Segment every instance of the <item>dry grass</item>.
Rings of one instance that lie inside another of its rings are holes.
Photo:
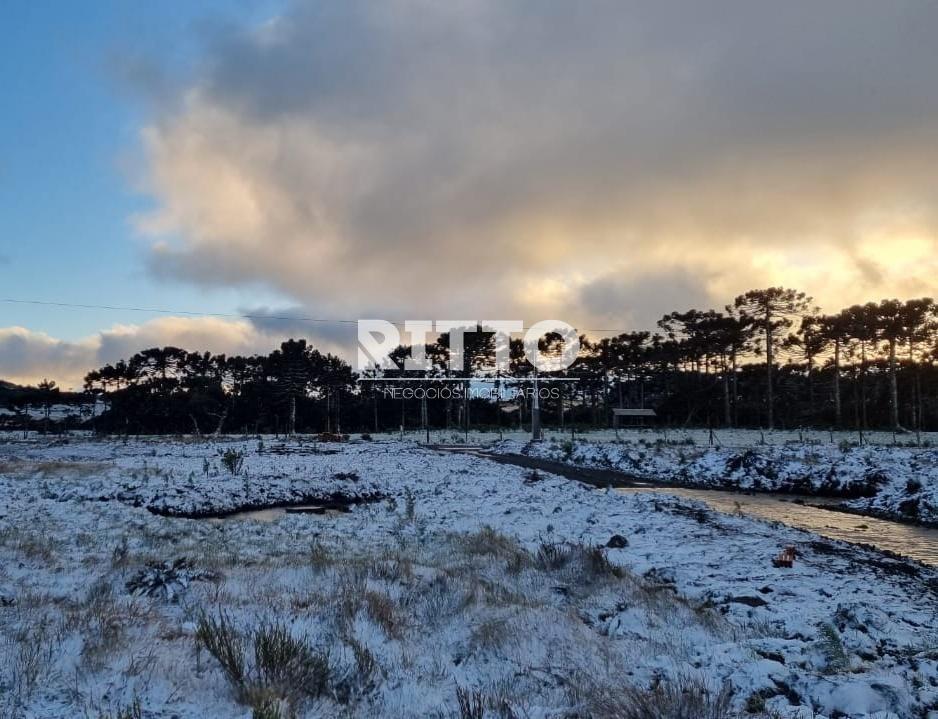
[[[53,477],[58,478],[81,478],[105,472],[115,466],[111,463],[92,461],[84,462],[57,460],[36,461],[28,460],[11,459],[0,461],[0,475],[15,477],[36,476],[45,479]]]
[[[395,638],[400,638],[406,625],[405,620],[401,617],[394,601],[388,595],[372,591],[366,591],[362,596],[364,606],[370,618],[384,630],[388,637]]]
[[[60,619],[47,607],[48,602],[40,597],[25,597],[16,608],[11,632],[5,639],[2,653],[8,696],[0,697],[13,706],[26,703],[39,685],[53,670],[58,653],[65,636]]]
[[[221,613],[216,617],[204,615],[199,621],[196,637],[198,647],[205,650],[214,657],[232,688],[239,702],[251,707],[257,713],[268,714],[285,703],[294,710],[307,699],[322,696],[329,687],[331,672],[328,655],[314,650],[305,639],[294,637],[283,623],[262,623],[247,632],[238,629],[226,614]]]
[[[598,684],[592,678],[580,678],[581,683],[573,685],[573,701],[581,706],[592,719],[732,719],[741,716],[732,710],[731,691],[730,686],[712,687],[700,678],[682,677],[672,681],[656,683],[649,687],[638,687],[622,682]]]
[[[226,575],[215,583],[192,583],[179,601],[185,615],[197,617],[195,666],[202,667],[205,656],[218,672],[194,673],[202,681],[228,684],[233,700],[249,708],[256,719],[287,719],[303,711],[352,716],[380,716],[380,690],[413,671],[428,692],[446,695],[438,716],[525,717],[524,707],[552,706],[597,719],[642,717],[678,719],[678,695],[708,719],[721,719],[719,693],[704,693],[690,684],[629,688],[584,683],[569,689],[566,674],[589,657],[621,679],[644,651],[662,664],[686,662],[687,642],[720,635],[725,620],[707,607],[695,606],[668,589],[656,586],[611,563],[603,549],[574,543],[548,542],[529,550],[513,538],[486,527],[474,532],[403,536],[400,545],[374,547],[320,540],[273,558],[256,546],[250,560],[239,559],[225,534],[175,522],[160,530],[148,526],[111,540],[97,556],[106,573],[78,602],[41,600],[44,612],[21,617],[30,635],[41,639],[28,647],[9,640],[7,655],[16,658],[17,692],[26,698],[45,677],[54,676],[56,643],[77,633],[81,639],[80,672],[89,676],[120,666],[123,680],[143,688],[153,675],[165,678],[173,668],[160,665],[159,653],[131,652],[131,638],[154,645],[191,642],[166,603],[148,596],[132,597],[123,589],[131,568],[144,560],[195,547],[225,563]],[[453,696],[454,665],[505,666],[536,679],[513,678],[503,685],[464,686]],[[648,626],[626,642],[607,634],[602,613],[615,615],[618,603],[647,615]],[[527,666],[527,652],[549,646],[557,666]],[[34,539],[18,535],[2,537],[9,546],[29,546]],[[137,716],[111,710],[113,719]],[[174,667],[187,679],[185,665]],[[302,624],[302,634],[289,630]]]

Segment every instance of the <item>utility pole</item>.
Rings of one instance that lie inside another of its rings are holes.
[[[531,421],[532,441],[538,441],[542,439],[539,399],[537,367],[535,363],[533,386],[532,412]]]
[[[421,420],[425,429],[426,443],[430,444],[430,434],[428,418],[427,391],[427,387],[424,387],[424,391],[421,400]],[[426,370],[424,374],[425,380],[427,376]]]

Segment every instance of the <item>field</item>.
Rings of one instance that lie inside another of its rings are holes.
[[[652,495],[625,496],[529,470],[394,440],[325,443],[264,437],[251,439],[5,440],[0,446],[0,717],[451,717],[638,718],[655,717],[924,717],[938,709],[938,573],[926,567],[788,528],[712,512],[693,502]],[[320,514],[250,511],[297,504],[332,507]],[[789,545],[797,552],[793,568],[773,567],[772,558]]]
[[[744,448],[764,446],[782,446],[799,444],[817,446],[823,445],[844,446],[868,445],[888,447],[897,446],[938,448],[938,432],[916,432],[864,431],[807,429],[780,430],[728,429],[718,428],[711,431],[705,428],[624,427],[616,431],[612,429],[559,428],[551,426],[543,429],[542,433],[545,440],[563,441],[573,439],[580,439],[597,444],[621,443],[626,444],[651,444],[662,443],[703,447],[712,446],[734,448]],[[531,438],[530,431],[507,426],[499,430],[495,429],[462,431],[455,429],[448,430],[432,429],[430,433],[430,443],[439,444],[455,443],[486,444],[502,440],[525,442]],[[404,439],[416,442],[426,442],[426,432],[418,428],[406,428],[403,434]],[[373,434],[374,438],[401,439],[401,432]]]

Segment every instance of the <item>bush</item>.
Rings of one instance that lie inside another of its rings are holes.
[[[119,710],[114,714],[106,713],[99,715],[99,719],[143,719],[143,711],[139,699],[135,698],[131,704]]]
[[[224,674],[232,686],[240,692],[244,687],[246,679],[244,643],[241,636],[234,627],[226,613],[220,613],[217,619],[209,616],[202,616],[199,621],[196,633],[197,645],[210,653],[219,663]]]
[[[282,623],[262,625],[253,635],[255,670],[255,680],[266,691],[273,690],[275,695],[285,698],[301,695],[316,697],[322,695],[327,689],[329,674],[329,666],[327,658],[314,652],[306,641],[294,638]]]
[[[658,682],[647,689],[623,684],[606,686],[589,686],[583,691],[590,716],[620,719],[729,719],[738,715],[732,711],[732,691],[729,685],[716,689],[710,687],[703,681],[691,678],[683,678],[672,681]]]
[[[235,475],[240,473],[243,466],[244,458],[244,453],[240,451],[229,448],[222,455],[221,460],[223,465],[231,475]]]
[[[577,544],[568,544],[556,542],[542,542],[539,547],[535,556],[535,563],[542,571],[555,571],[563,569],[575,574],[579,582],[588,583],[604,577],[619,577],[624,576],[622,570],[610,562],[604,550],[600,547]]]
[[[327,691],[331,672],[328,657],[313,650],[305,640],[293,637],[285,625],[278,623],[263,624],[249,633],[248,638],[236,629],[228,616],[222,613],[216,618],[203,615],[199,621],[196,634],[196,643],[214,657],[234,690],[239,701],[253,708],[255,717],[276,717],[280,715],[280,701],[297,707],[304,699],[319,697]],[[246,648],[249,643],[253,649],[253,664],[248,665]]]
[[[849,660],[843,645],[841,637],[834,626],[828,623],[822,623],[819,627],[819,647],[825,659],[825,671],[829,673],[834,673],[846,670],[849,665]]]

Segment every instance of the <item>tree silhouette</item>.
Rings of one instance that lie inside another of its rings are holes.
[[[771,287],[766,289],[750,291],[737,297],[734,302],[735,308],[743,315],[751,319],[754,325],[761,331],[766,361],[766,397],[767,425],[770,430],[774,428],[774,407],[773,376],[776,344],[795,319],[806,312],[812,300],[804,293],[796,290],[780,287]]]

